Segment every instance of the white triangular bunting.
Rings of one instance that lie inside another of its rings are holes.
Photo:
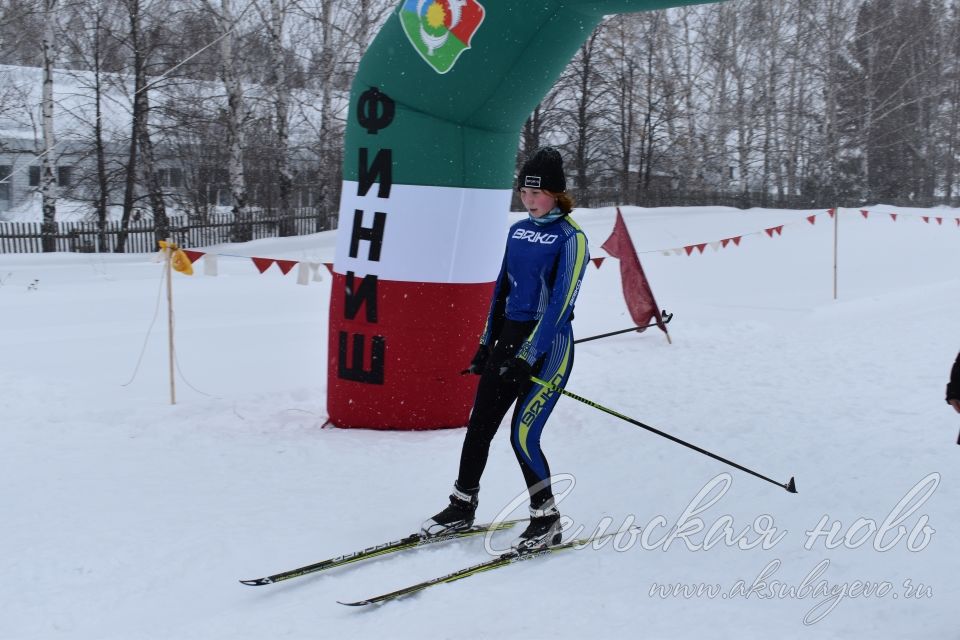
[[[207,253],[203,255],[204,266],[203,271],[206,276],[218,276],[218,267],[217,254]]]
[[[311,274],[310,263],[305,262],[301,261],[298,265],[297,282],[298,285],[309,285]]]

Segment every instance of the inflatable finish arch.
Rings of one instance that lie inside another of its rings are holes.
[[[543,0],[524,2],[501,0],[404,0],[386,23],[362,59],[352,86],[345,144],[342,193],[329,319],[328,412],[331,423],[343,427],[417,429],[461,426],[467,423],[478,378],[459,374],[476,349],[505,244],[516,149],[521,126],[604,15],[700,3],[705,0]]]

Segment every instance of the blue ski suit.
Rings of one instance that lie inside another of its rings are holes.
[[[540,438],[547,420],[560,394],[528,381],[513,385],[500,376],[500,368],[514,356],[531,364],[533,374],[563,388],[572,369],[574,350],[571,322],[574,306],[589,259],[586,235],[568,215],[544,224],[528,218],[511,225],[500,273],[497,279],[481,343],[493,349],[481,376],[462,451],[457,486],[466,492],[478,489],[492,439],[510,406],[514,405],[511,427],[511,442],[531,495],[531,507],[539,508],[552,498],[549,466],[540,445]]]

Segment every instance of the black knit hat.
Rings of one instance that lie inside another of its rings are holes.
[[[563,168],[563,161],[559,152],[551,147],[543,147],[535,152],[524,164],[518,177],[518,189],[526,187],[546,190],[556,193],[566,192],[566,183]]]

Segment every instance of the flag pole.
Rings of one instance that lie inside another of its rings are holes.
[[[833,299],[838,300],[838,232],[839,226],[840,208],[836,207],[834,210],[834,232],[833,255]]]
[[[168,315],[168,342],[169,364],[170,404],[176,405],[175,380],[174,322],[173,309],[172,274],[172,266],[174,247],[169,237],[166,242],[166,264]]]

